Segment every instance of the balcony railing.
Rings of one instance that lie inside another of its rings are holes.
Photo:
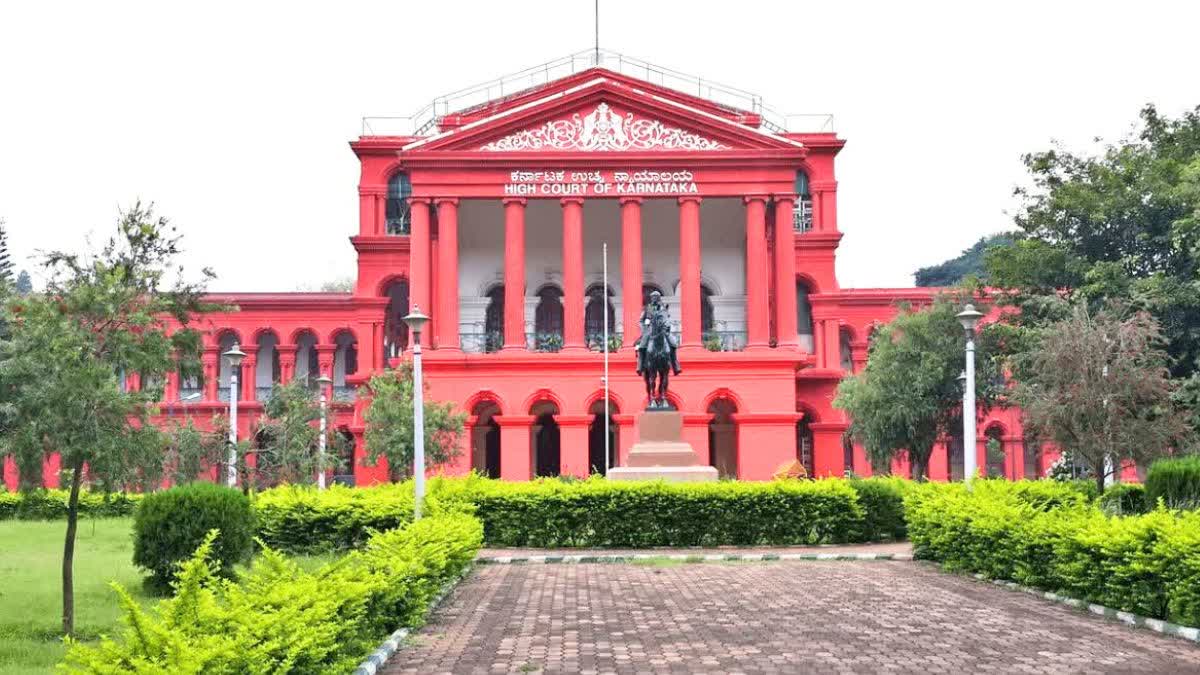
[[[179,401],[187,403],[200,401],[203,396],[203,392],[201,388],[197,387],[187,387],[179,389]]]
[[[795,232],[802,233],[811,231],[813,226],[813,205],[811,199],[802,199],[797,204],[793,212],[793,226]]]
[[[603,333],[591,333],[586,338],[586,343],[589,350],[600,352],[605,351],[605,341]],[[619,351],[623,342],[623,337],[621,333],[611,332],[608,335],[607,349],[610,353]]]
[[[411,232],[411,222],[410,213],[405,213],[398,217],[388,217],[386,221],[386,233],[389,235],[409,235]]]
[[[543,332],[541,333],[527,333],[527,346],[530,350],[538,352],[556,352],[560,351],[563,345],[563,335],[553,332]]]
[[[461,333],[460,338],[461,346],[464,352],[473,353],[491,353],[499,351],[503,346],[503,333],[498,331],[487,332],[479,331],[480,332]]]
[[[274,389],[274,386],[257,386],[255,390],[255,396],[257,401],[266,403],[271,400]]]
[[[713,330],[705,333],[703,337],[703,342],[704,346],[708,351],[719,352],[726,352],[741,351],[745,349],[746,341],[746,335],[745,331]]]
[[[355,400],[357,391],[356,387],[347,385],[336,385],[332,387],[333,391],[333,401],[338,402],[349,402]]]

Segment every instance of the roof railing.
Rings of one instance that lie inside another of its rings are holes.
[[[761,115],[764,128],[777,133],[792,132],[833,132],[833,115],[783,115],[764,105],[761,97],[747,91],[660,66],[613,51],[589,49],[472,86],[438,97],[411,115],[363,116],[362,121],[362,136],[424,136],[432,132],[441,117],[453,112],[469,112],[513,95],[543,86],[561,78],[595,67],[601,67],[671,89],[700,97],[731,109],[748,111]]]

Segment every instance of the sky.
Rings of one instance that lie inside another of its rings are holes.
[[[0,212],[18,268],[33,268],[36,250],[80,250],[108,236],[121,208],[143,199],[183,232],[187,266],[215,269],[214,291],[291,291],[354,275],[356,258],[347,238],[357,230],[357,161],[347,144],[360,133],[362,115],[410,114],[437,96],[593,46],[593,0],[538,0],[430,2],[41,2],[0,2]],[[1018,204],[1011,191],[1025,179],[1021,154],[1047,148],[1054,139],[1077,151],[1094,148],[1095,138],[1118,139],[1130,131],[1140,108],[1151,101],[1172,116],[1200,103],[1194,36],[1200,17],[1199,2],[1046,2],[657,1],[600,0],[600,44],[607,49],[760,94],[769,106],[788,113],[831,113],[846,146],[839,157],[839,279],[844,287],[910,286],[914,269],[952,257],[984,235],[1009,229]]]

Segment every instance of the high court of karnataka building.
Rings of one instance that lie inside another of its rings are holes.
[[[410,356],[410,336],[401,318],[417,306],[432,317],[421,338],[428,399],[450,402],[469,416],[458,460],[433,470],[457,475],[472,470],[509,480],[605,472],[604,435],[607,427],[620,466],[636,438],[637,415],[646,405],[644,383],[634,372],[640,313],[650,291],[660,291],[669,305],[684,372],[671,380],[671,401],[684,417],[683,438],[723,476],[763,481],[789,460],[799,459],[813,476],[872,473],[862,449],[846,439],[846,417],[830,404],[840,379],[864,367],[872,328],[893,318],[900,304],[928,304],[935,288],[842,288],[834,269],[843,231],[838,222],[837,156],[845,143],[822,117],[806,132],[771,112],[757,96],[607,52],[587,52],[439,98],[413,119],[364,119],[364,134],[349,145],[362,164],[357,197],[359,229],[348,238],[357,253],[357,282],[350,293],[242,293],[213,296],[239,311],[203,316],[205,384],[168,377],[161,416],[202,420],[228,408],[230,368],[219,355],[237,343],[246,354],[239,395],[239,437],[249,438],[273,383],[331,374],[337,428],[356,443],[339,480],[365,485],[387,478],[384,466],[364,466],[363,417],[367,403],[356,391],[371,375]],[[979,421],[978,464],[993,474],[1016,478],[1043,475],[1051,458],[1023,440],[1017,411],[998,409]],[[952,437],[935,449],[929,470],[933,480],[961,477],[963,444]],[[611,366],[609,403],[606,411],[602,375],[606,302]],[[989,436],[1000,440],[1003,456],[985,451]],[[608,287],[603,284],[602,251],[608,245]],[[401,133],[385,127],[409,123]]]

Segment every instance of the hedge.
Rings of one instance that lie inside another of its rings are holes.
[[[94,647],[71,641],[62,668],[68,672],[257,673],[302,673],[349,672],[397,627],[419,625],[438,592],[467,569],[482,543],[482,529],[475,519],[465,514],[443,514],[370,538],[364,550],[353,552],[313,573],[305,572],[281,554],[267,549],[238,583],[214,576],[211,560],[214,531],[179,572],[175,597],[162,602],[154,614],[142,609],[120,585],[115,585],[128,627],[120,641],[105,637]]]
[[[335,485],[323,491],[303,486],[288,486],[270,489],[256,495],[254,505],[258,522],[258,536],[267,546],[291,553],[311,553],[354,548],[362,545],[373,532],[390,530],[411,521],[414,501],[411,482],[358,488]]]
[[[1200,455],[1188,455],[1180,457],[1159,460],[1151,465],[1147,473],[1145,483],[1147,503],[1151,506],[1156,505],[1161,498],[1167,508],[1190,509],[1200,508]]]
[[[47,520],[66,519],[69,490],[53,489],[43,489],[30,492],[0,492],[0,519]],[[84,517],[130,517],[143,495],[136,493],[115,493],[81,492],[79,499],[79,514]]]
[[[1156,510],[1147,514],[1121,517],[1107,516],[1092,503],[1071,503],[1048,509],[1028,500],[1028,488],[1000,486],[981,480],[970,493],[960,484],[927,484],[912,490],[906,498],[907,527],[916,557],[935,560],[951,570],[974,572],[1056,592],[1149,617],[1161,618],[1187,625],[1200,625],[1200,513]]]
[[[1146,513],[1150,508],[1146,499],[1146,491],[1144,485],[1136,483],[1117,483],[1107,488],[1097,503],[1101,510],[1108,515],[1133,515]]]

